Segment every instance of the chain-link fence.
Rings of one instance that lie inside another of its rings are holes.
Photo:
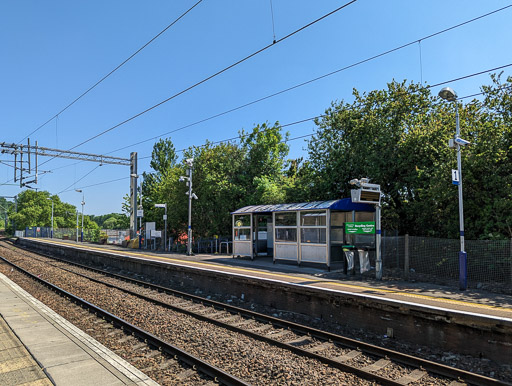
[[[382,251],[383,265],[387,276],[444,284],[455,284],[459,277],[459,260],[458,253],[460,249],[460,241],[456,239],[445,239],[411,236],[393,236],[388,234],[382,238]],[[465,248],[467,255],[467,264],[468,286],[473,287],[485,287],[491,289],[495,287],[512,292],[512,240],[465,240]]]

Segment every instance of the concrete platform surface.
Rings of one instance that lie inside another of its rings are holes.
[[[91,337],[76,327],[22,289],[0,272],[0,385],[7,385],[81,385],[158,385],[154,381]]]

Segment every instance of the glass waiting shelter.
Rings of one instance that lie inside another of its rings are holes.
[[[353,203],[349,197],[345,199],[304,203],[247,206],[232,212],[233,234],[233,257],[244,256],[253,259],[258,256],[271,256],[275,260],[286,260],[300,263],[315,263],[326,264],[329,269],[332,262],[344,261],[343,248],[348,245],[367,248],[371,249],[375,247],[375,234],[354,234],[345,232],[345,223],[364,222],[375,222],[375,210],[373,205],[357,203]]]

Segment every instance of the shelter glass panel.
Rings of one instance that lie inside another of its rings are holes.
[[[313,212],[307,212],[301,213],[301,226],[326,226],[326,211],[317,211]]]
[[[352,212],[337,212],[331,211],[331,226],[343,226],[345,222],[352,222]]]
[[[276,233],[275,241],[288,242],[296,242],[297,240],[297,229],[295,228],[277,228],[275,229]]]
[[[358,222],[362,222],[375,221],[374,214],[373,212],[356,212],[355,215],[355,221]]]
[[[246,215],[235,215],[235,223],[234,221],[235,227],[250,227],[251,225],[251,223],[250,214]]]
[[[275,216],[275,226],[296,226],[297,224],[296,212],[286,212],[284,213],[276,213]]]
[[[306,243],[325,244],[326,242],[326,229],[324,228],[302,228],[301,231],[301,243]]]
[[[240,241],[250,241],[250,237],[251,229],[235,229],[234,234],[235,232],[235,240]]]
[[[342,227],[338,227],[340,228],[331,228],[331,242],[334,243],[343,243],[344,239],[344,228]]]

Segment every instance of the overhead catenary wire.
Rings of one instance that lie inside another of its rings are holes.
[[[512,66],[512,62],[508,64],[504,65],[462,76],[448,80],[436,83],[432,85],[425,86],[422,88],[428,89],[440,86],[446,84],[455,82],[473,77],[495,71],[503,69]],[[291,126],[313,120],[322,117],[323,115],[313,117],[309,118],[298,121],[285,125],[281,125],[281,127]],[[243,138],[243,136],[238,136],[230,138],[213,142],[209,142],[209,144],[215,144],[223,142],[228,142],[234,140]],[[146,156],[142,157],[139,157],[139,160],[144,159],[150,158],[152,156]],[[187,149],[177,150],[180,151],[184,151]],[[181,130],[182,128],[175,130]],[[113,152],[109,152],[108,155]],[[474,94],[477,95],[482,95],[480,94]],[[458,99],[463,99],[462,97]],[[113,151],[114,152],[120,149]]]
[[[279,39],[274,43],[269,44],[224,68],[205,78],[180,91],[152,106],[115,125],[87,139],[67,150],[72,150],[89,142],[123,125],[145,114],[166,103],[183,94],[208,81],[218,76],[257,55],[265,51],[271,47],[291,37],[307,28],[336,13],[348,6],[356,2],[358,0],[353,0],[320,17]]]
[[[124,180],[131,178],[129,176],[115,179],[93,184],[80,187],[76,189],[83,189],[98,186]],[[327,115],[319,115],[319,116],[308,118],[282,125],[280,127],[287,127],[321,118]],[[304,138],[310,137],[316,134],[318,132],[314,131],[314,132],[308,134],[286,139],[279,142],[281,143],[285,143]],[[460,97],[458,97],[458,100],[472,98],[485,94],[485,92],[476,93]],[[227,140],[223,140],[215,142],[209,142],[212,144],[226,142],[240,138],[240,136]],[[501,90],[512,89],[512,85],[500,88]],[[75,189],[70,189],[59,193],[63,193],[75,190]],[[142,159],[149,158],[152,156],[145,156],[138,159]],[[181,152],[188,150],[188,149],[177,150]],[[201,145],[197,147],[203,147],[207,145]],[[443,82],[436,85],[443,84],[447,82]]]
[[[419,42],[422,40],[426,40],[444,33],[450,31],[512,7],[512,4],[465,21],[402,45],[365,59],[331,72],[299,84],[280,91],[226,111],[167,132],[136,143],[131,145],[125,146],[105,154],[110,154],[139,144],[147,142],[184,129],[204,122],[240,109],[284,93],[314,82],[376,59]],[[347,3],[341,7],[301,28],[279,40],[281,41],[333,13],[338,11],[352,3]],[[107,130],[112,130],[142,114],[170,100],[170,98],[147,110]],[[108,131],[104,131],[96,136],[75,146],[71,150],[97,137],[106,133]],[[42,165],[50,161],[55,158],[52,158],[40,164]],[[236,65],[240,61],[223,70],[223,71]],[[254,53],[242,60],[245,60],[257,53]],[[272,45],[268,45],[265,49]]]
[[[252,101],[227,110],[225,111],[166,132],[119,148],[105,154],[110,154],[119,151],[144,143],[151,141],[205,122],[228,114],[252,105],[307,85],[318,81],[355,67],[374,60],[412,45],[431,38],[476,21],[511,7],[512,5],[507,6],[479,16],[420,38],[367,58],[314,78],[295,85]],[[483,73],[494,70],[492,69],[481,73]],[[495,69],[500,69],[503,67],[498,67]],[[420,82],[423,83],[423,78]]]
[[[425,39],[435,36],[439,34],[453,29],[469,23],[476,20],[480,19],[484,17],[503,10],[512,6],[512,5],[508,5],[510,6],[507,6],[480,16],[476,18],[474,18],[463,23],[458,24],[455,26],[451,27],[415,41],[411,43],[420,42]],[[278,93],[280,93],[288,91],[292,89],[311,82],[312,81],[308,81],[308,82],[295,86],[291,88]],[[212,117],[211,117],[186,126],[189,127],[192,125],[197,124],[206,120],[212,119]],[[237,109],[242,108],[242,106],[240,106],[236,108],[229,111],[233,111]],[[226,112],[219,114],[215,116],[219,116],[228,113]],[[337,72],[332,72],[334,73],[327,74],[323,77],[331,75]],[[267,96],[267,97],[260,99],[263,100],[268,98],[272,96]],[[255,101],[252,102],[246,105],[252,104],[257,102]],[[385,53],[393,52],[395,50],[391,50]],[[67,165],[56,169],[54,170],[59,169],[67,166]],[[408,45],[406,45],[399,47],[402,48]],[[322,78],[317,78],[314,80],[318,80]],[[374,58],[379,57],[377,56],[375,57],[371,57]],[[151,138],[155,140],[155,137]],[[143,142],[147,142],[149,140],[147,140]],[[312,118],[308,120],[315,119],[313,118]],[[279,95],[277,94],[272,94],[275,95]],[[145,158],[149,158],[147,157],[142,157]],[[480,94],[475,94],[478,95]],[[461,99],[463,98],[458,98]],[[292,140],[294,139],[289,139]],[[129,145],[132,146],[134,145]]]
[[[132,177],[124,177],[120,178],[102,182],[84,186],[77,188],[76,189],[82,189],[88,188],[101,185],[107,184],[119,181],[124,180],[131,178]],[[75,189],[70,189],[62,192],[61,193],[69,192],[70,191],[74,191]]]
[[[451,83],[462,80],[479,75],[500,69],[512,66],[512,63],[506,65],[500,66],[455,78],[423,87],[427,89],[440,86],[449,83]],[[293,126],[310,121],[314,121],[315,119],[319,119],[327,115],[319,115],[312,117],[308,118],[286,124],[280,125],[281,128]],[[251,133],[246,134],[224,139],[216,141],[210,142],[208,144],[213,144],[224,143],[239,140],[250,134]],[[288,142],[302,138],[305,138],[314,135],[314,133],[302,136],[296,137],[283,141],[284,142]],[[53,171],[70,166],[83,162],[84,161],[79,161],[72,164],[67,165],[52,169]],[[461,99],[465,99],[471,97],[477,96],[483,94],[483,92],[467,96],[458,98]],[[151,158],[151,156],[145,156],[137,158],[140,160]],[[183,152],[189,149],[181,149],[177,152]],[[203,147],[207,145],[201,145],[197,147]],[[509,87],[504,87],[500,89],[506,89]],[[79,181],[85,177],[84,175]],[[11,181],[10,180],[5,182],[7,183]],[[86,176],[91,173],[89,172]],[[265,131],[271,128],[264,130]],[[409,94],[412,92],[408,92]]]
[[[79,188],[77,189],[82,189],[101,185],[128,179],[129,177],[120,178],[103,182],[85,186]],[[285,143],[300,139],[303,139],[314,135],[317,133],[316,131],[311,133],[287,139],[280,141],[280,143]],[[323,117],[326,115],[319,115],[319,116],[298,121],[286,124],[287,125],[281,125],[281,127],[291,126],[297,124]],[[486,92],[480,92],[460,97],[458,97],[458,100],[464,99],[473,98],[480,95],[482,95]],[[512,89],[512,85],[500,88],[503,89]],[[219,142],[227,142],[225,139]],[[142,158],[149,158],[152,156],[147,156]],[[179,150],[179,151],[184,151],[188,149]],[[202,147],[207,145],[201,145]],[[70,192],[75,189],[71,189]],[[235,137],[235,139],[239,137]]]
[[[75,181],[67,187],[58,193],[56,194],[60,194],[62,193],[68,189],[72,186],[76,185],[76,183],[77,183],[85,178],[92,173],[101,166],[103,165],[101,164],[99,164],[83,176],[77,180]]]
[[[45,126],[54,119],[58,119],[59,115],[61,114],[77,102],[105,80],[129,61],[174,25],[194,8],[204,0],[199,0],[192,6],[188,9],[156,35],[121,63],[84,92],[67,105],[57,113],[50,118],[18,142],[20,143],[31,135],[35,133],[39,130]],[[57,132],[57,125],[56,130]]]
[[[441,86],[442,85],[455,82],[495,70],[512,66],[512,63],[506,65],[497,67],[493,69],[479,72],[463,76],[423,87],[422,89],[428,89]],[[199,148],[204,147],[208,145],[212,145],[229,142],[242,139],[251,134],[249,133],[233,137],[211,142],[196,147]],[[292,126],[326,117],[329,115],[323,114],[312,117],[303,119],[286,124],[278,125],[282,128]],[[478,96],[485,94],[485,92],[480,92],[478,93],[456,98],[460,100]],[[285,143],[294,140],[307,137],[314,135],[314,134],[309,134],[282,141],[280,142]],[[410,91],[409,92],[405,92],[401,95],[409,95],[418,91]],[[150,156],[139,157],[139,160],[151,158],[151,154]],[[504,90],[512,88],[512,86],[506,86],[499,89]],[[188,148],[177,150],[177,152],[184,152],[190,148]],[[360,108],[366,105],[362,103],[357,106],[353,106]],[[273,128],[270,127],[261,131],[265,132]]]
[[[455,82],[473,77],[512,66],[512,63],[504,65],[469,74],[447,80],[423,87],[424,89],[428,89],[446,84]],[[313,121],[320,118],[325,117],[325,115],[319,115],[317,116],[308,118],[286,124],[280,125],[281,128],[292,126],[309,121]],[[239,140],[250,134],[250,133],[216,141],[208,142],[209,145],[213,144],[224,143]],[[284,142],[288,142],[302,138],[305,138],[314,135],[314,133],[296,137],[283,141]],[[78,164],[84,161],[79,161],[74,163],[51,169],[49,172]],[[482,92],[459,98],[457,99],[463,99],[484,94]],[[138,157],[139,160],[151,158],[151,155],[149,156]],[[0,185],[4,185],[12,181],[14,179],[10,179]],[[181,149],[177,152],[183,152],[189,149]],[[503,87],[500,89],[507,89],[511,87]],[[58,194],[62,193],[69,190],[64,190]],[[201,145],[197,147],[203,147],[207,145]],[[404,94],[409,94],[412,92],[408,92]],[[86,177],[84,175],[80,180]],[[271,128],[264,130],[265,131]]]

